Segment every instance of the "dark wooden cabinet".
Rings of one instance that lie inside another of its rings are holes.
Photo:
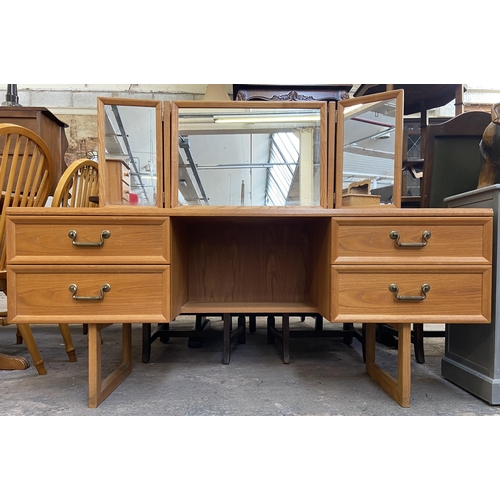
[[[57,182],[67,167],[65,160],[65,154],[68,148],[68,141],[64,130],[69,126],[60,120],[46,108],[38,107],[2,106],[0,109],[0,123],[11,123],[17,125],[23,126],[39,135],[46,143],[52,155],[54,164],[54,172],[53,187],[50,194],[53,194]]]
[[[233,96],[234,100],[245,101],[253,100],[276,101],[337,101],[349,98],[349,92],[352,88],[352,84],[342,84],[320,85],[316,84],[306,85],[288,85],[244,84],[233,84]]]

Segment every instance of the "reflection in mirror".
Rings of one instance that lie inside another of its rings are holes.
[[[242,206],[320,206],[320,133],[321,111],[318,107],[268,108],[255,106],[251,108],[235,107],[179,107],[178,116],[178,205]]]
[[[158,158],[157,147],[157,116],[155,107],[113,104],[104,104],[104,110],[106,189],[106,196],[108,204],[122,204],[156,206],[157,202],[157,162]]]
[[[400,136],[397,132],[397,102],[395,98],[360,104],[348,105],[344,108],[343,117],[342,196],[342,206],[377,205],[387,205],[394,204],[394,199],[395,173],[398,172],[396,158],[396,143]]]

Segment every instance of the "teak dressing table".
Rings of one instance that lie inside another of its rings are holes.
[[[98,100],[100,192],[98,209],[8,209],[8,318],[11,323],[89,323],[89,407],[97,407],[131,372],[131,323],[168,323],[180,314],[318,314],[335,323],[366,323],[366,371],[403,407],[410,406],[410,323],[489,323],[491,318],[492,211],[487,209],[401,209],[403,91],[395,91],[337,102],[225,102],[191,101],[165,102],[104,98]],[[375,324],[391,324],[399,331],[398,373],[395,379],[375,363]],[[101,377],[101,326],[112,323],[123,323],[123,363],[103,381]],[[363,185],[369,186],[363,193],[353,189]]]

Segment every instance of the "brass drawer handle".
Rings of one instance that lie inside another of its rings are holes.
[[[422,296],[400,296],[398,295],[399,291],[399,287],[395,284],[391,284],[390,286],[389,284],[389,290],[393,293],[394,293],[396,299],[399,300],[424,300],[426,297],[426,292],[427,294],[430,290],[430,285],[426,284],[423,284],[421,288],[422,292]]]
[[[71,284],[69,287],[69,291],[73,293],[72,298],[75,300],[102,300],[104,297],[104,293],[110,291],[111,287],[109,284],[105,284],[101,287],[99,296],[80,296],[80,297],[76,295],[78,288],[79,287],[75,284]]]
[[[400,236],[398,232],[396,231],[392,231],[389,235],[391,239],[396,240],[396,245],[400,247],[424,247],[427,245],[427,241],[429,240],[431,236],[431,232],[426,230],[422,232],[422,243],[401,243],[400,240]]]
[[[102,231],[100,238],[100,242],[78,242],[76,241],[77,235],[77,231],[75,230],[70,230],[68,234],[68,237],[72,239],[72,244],[76,246],[85,246],[89,247],[102,246],[104,243],[104,239],[106,239],[110,238],[111,234],[109,230],[106,230]]]

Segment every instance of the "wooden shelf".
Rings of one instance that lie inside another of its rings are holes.
[[[272,313],[277,314],[277,311],[281,313],[295,313],[314,314],[318,313],[318,306],[310,302],[212,302],[188,301],[181,309],[181,314],[216,314],[229,313],[236,314],[240,313],[263,314],[268,314]]]

